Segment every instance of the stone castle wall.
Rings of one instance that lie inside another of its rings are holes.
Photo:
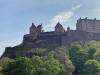
[[[86,19],[88,18],[82,19],[81,18],[77,21],[76,28],[78,30],[82,30],[88,32],[100,33],[100,20],[92,19],[94,20],[90,19]]]
[[[53,46],[57,46],[64,45],[66,46],[70,44],[71,42],[76,41],[83,41],[96,40],[100,40],[100,21],[95,19],[93,20],[85,18],[86,19],[79,19],[77,22],[76,26],[76,30],[71,30],[68,26],[67,30],[64,29],[62,25],[58,22],[56,26],[55,27],[55,31],[47,32],[42,32],[43,29],[42,26],[38,26],[37,28],[39,27],[41,28],[39,29],[38,30],[38,31],[33,32],[35,29],[33,29],[37,27],[34,27],[36,26],[32,24],[31,29],[30,27],[31,31],[32,33],[33,31],[32,35],[31,33],[26,35],[24,35],[24,40],[22,41],[27,42],[31,42],[35,44],[37,40],[41,40],[42,41],[42,45],[41,43],[37,45],[39,46],[37,47],[43,47],[47,46],[45,47]],[[39,33],[37,32],[39,31]]]

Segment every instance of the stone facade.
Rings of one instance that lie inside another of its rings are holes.
[[[37,30],[36,26],[35,26],[33,22],[32,25],[30,28],[30,34],[35,34]]]
[[[88,18],[82,19],[81,18],[77,21],[76,28],[77,30],[81,30],[82,32],[82,30],[88,32],[100,33],[100,20],[96,20],[96,18],[94,19],[86,19]]]
[[[62,45],[67,46],[71,44],[71,42],[76,41],[83,41],[96,40],[100,40],[100,35],[99,30],[100,26],[98,29],[93,29],[97,27],[98,24],[99,27],[99,20],[93,19],[95,20],[90,20],[86,18],[85,19],[81,19],[81,17],[77,22],[76,26],[76,30],[71,30],[69,26],[66,31],[65,29],[64,29],[62,25],[58,22],[56,26],[55,27],[55,31],[47,32],[43,32],[43,29],[41,25],[37,26],[37,32],[34,34],[33,35],[29,34],[25,35],[24,38],[24,42],[32,42],[34,44],[30,45],[29,45],[26,43],[24,49],[26,49],[34,47],[51,47],[60,46]],[[36,42],[39,40],[43,41],[39,43],[37,44]],[[94,27],[95,25],[96,27]],[[34,29],[33,30],[34,32]],[[36,39],[33,39],[34,38]]]
[[[65,30],[62,25],[58,22],[56,26],[55,27],[55,31],[56,33],[60,33],[65,32]]]

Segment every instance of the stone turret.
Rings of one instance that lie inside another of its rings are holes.
[[[67,31],[70,31],[70,27],[67,27]]]
[[[42,25],[43,24],[37,26],[37,32],[40,33],[44,31]]]
[[[62,25],[58,22],[56,26],[55,27],[55,32],[60,33],[65,32],[65,30]]]
[[[37,29],[35,25],[34,24],[33,22],[30,28],[30,34],[34,34],[35,33]]]

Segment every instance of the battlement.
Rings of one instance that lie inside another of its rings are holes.
[[[89,32],[100,33],[100,20],[95,19],[97,18],[92,19],[88,19],[87,17],[83,19],[81,19],[81,18],[77,20],[76,29],[77,30],[78,30]]]
[[[97,18],[91,19],[90,20],[87,16],[86,18],[80,18],[76,21],[83,21],[81,20],[88,21],[100,21],[100,20],[95,19]]]
[[[30,33],[26,35],[24,35],[24,41],[33,41],[39,39],[47,39],[47,40],[51,38],[55,39],[56,38],[57,40],[58,36],[60,38],[62,36],[68,36],[68,39],[70,35],[71,36],[72,36],[73,33],[73,35],[76,34],[78,37],[78,33],[80,36],[82,32],[82,34],[86,34],[88,33],[86,32],[93,33],[100,33],[100,20],[95,19],[97,18],[93,19],[88,19],[87,17],[82,19],[81,18],[77,20],[76,26],[76,30],[71,30],[69,26],[66,31],[64,28],[60,23],[60,22],[57,23],[55,27],[55,31],[48,32],[44,32],[42,25],[43,24],[36,26],[35,25],[33,22],[30,28]],[[89,35],[85,35],[87,36]],[[73,38],[74,37],[75,37],[74,35]],[[72,37],[70,37],[71,39]]]

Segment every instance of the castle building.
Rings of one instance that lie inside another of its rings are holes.
[[[29,34],[24,35],[22,45],[17,46],[13,47],[7,47],[5,50],[5,52],[3,56],[7,56],[6,53],[12,52],[13,54],[15,50],[16,51],[17,48],[21,48],[21,50],[28,50],[34,48],[54,48],[60,46],[67,46],[67,47],[71,46],[72,43],[76,41],[81,41],[83,42],[93,40],[100,41],[100,20],[93,19],[95,20],[84,18],[86,19],[81,19],[81,18],[77,20],[76,29],[77,30],[71,30],[68,26],[67,30],[64,29],[62,25],[58,22],[56,26],[55,27],[55,31],[48,32],[44,32],[42,25],[35,26],[33,22],[30,28],[29,33]],[[14,55],[12,54],[9,56],[11,57]]]
[[[32,25],[29,30],[30,30],[30,34],[34,34],[35,33],[37,29],[35,25],[34,24],[33,22]]]
[[[69,26],[66,31],[65,29],[64,29],[62,25],[58,22],[55,27],[55,31],[48,32],[44,32],[42,25],[39,25],[36,27],[33,22],[32,25],[30,28],[30,33],[25,35],[24,36],[24,42],[33,42],[31,43],[36,44],[37,39],[38,40],[40,40],[44,41],[44,43],[42,42],[43,44],[42,45],[40,44],[38,44],[38,48],[39,46],[40,45],[42,47],[47,46],[45,47],[49,46],[48,47],[52,46],[51,47],[53,46],[62,45],[66,46],[70,44],[71,42],[76,41],[81,41],[96,40],[100,40],[100,20],[92,19],[94,20],[90,19],[89,20],[86,16],[86,18],[82,19],[81,18],[77,20],[76,26],[76,30],[71,30]],[[36,46],[37,48],[37,45]]]
[[[43,24],[37,26],[37,32],[39,33],[44,32],[42,25]]]
[[[33,34],[38,33],[38,34],[42,32],[44,32],[42,25],[42,24],[37,26],[37,28],[33,22],[30,28],[30,34]]]
[[[87,16],[85,19],[81,19],[81,17],[78,21],[77,19],[76,30],[89,32],[100,33],[100,20],[96,20],[96,18],[94,19],[87,19]]]
[[[56,26],[55,27],[55,31],[56,33],[60,33],[65,32],[65,30],[62,25],[58,22]]]

